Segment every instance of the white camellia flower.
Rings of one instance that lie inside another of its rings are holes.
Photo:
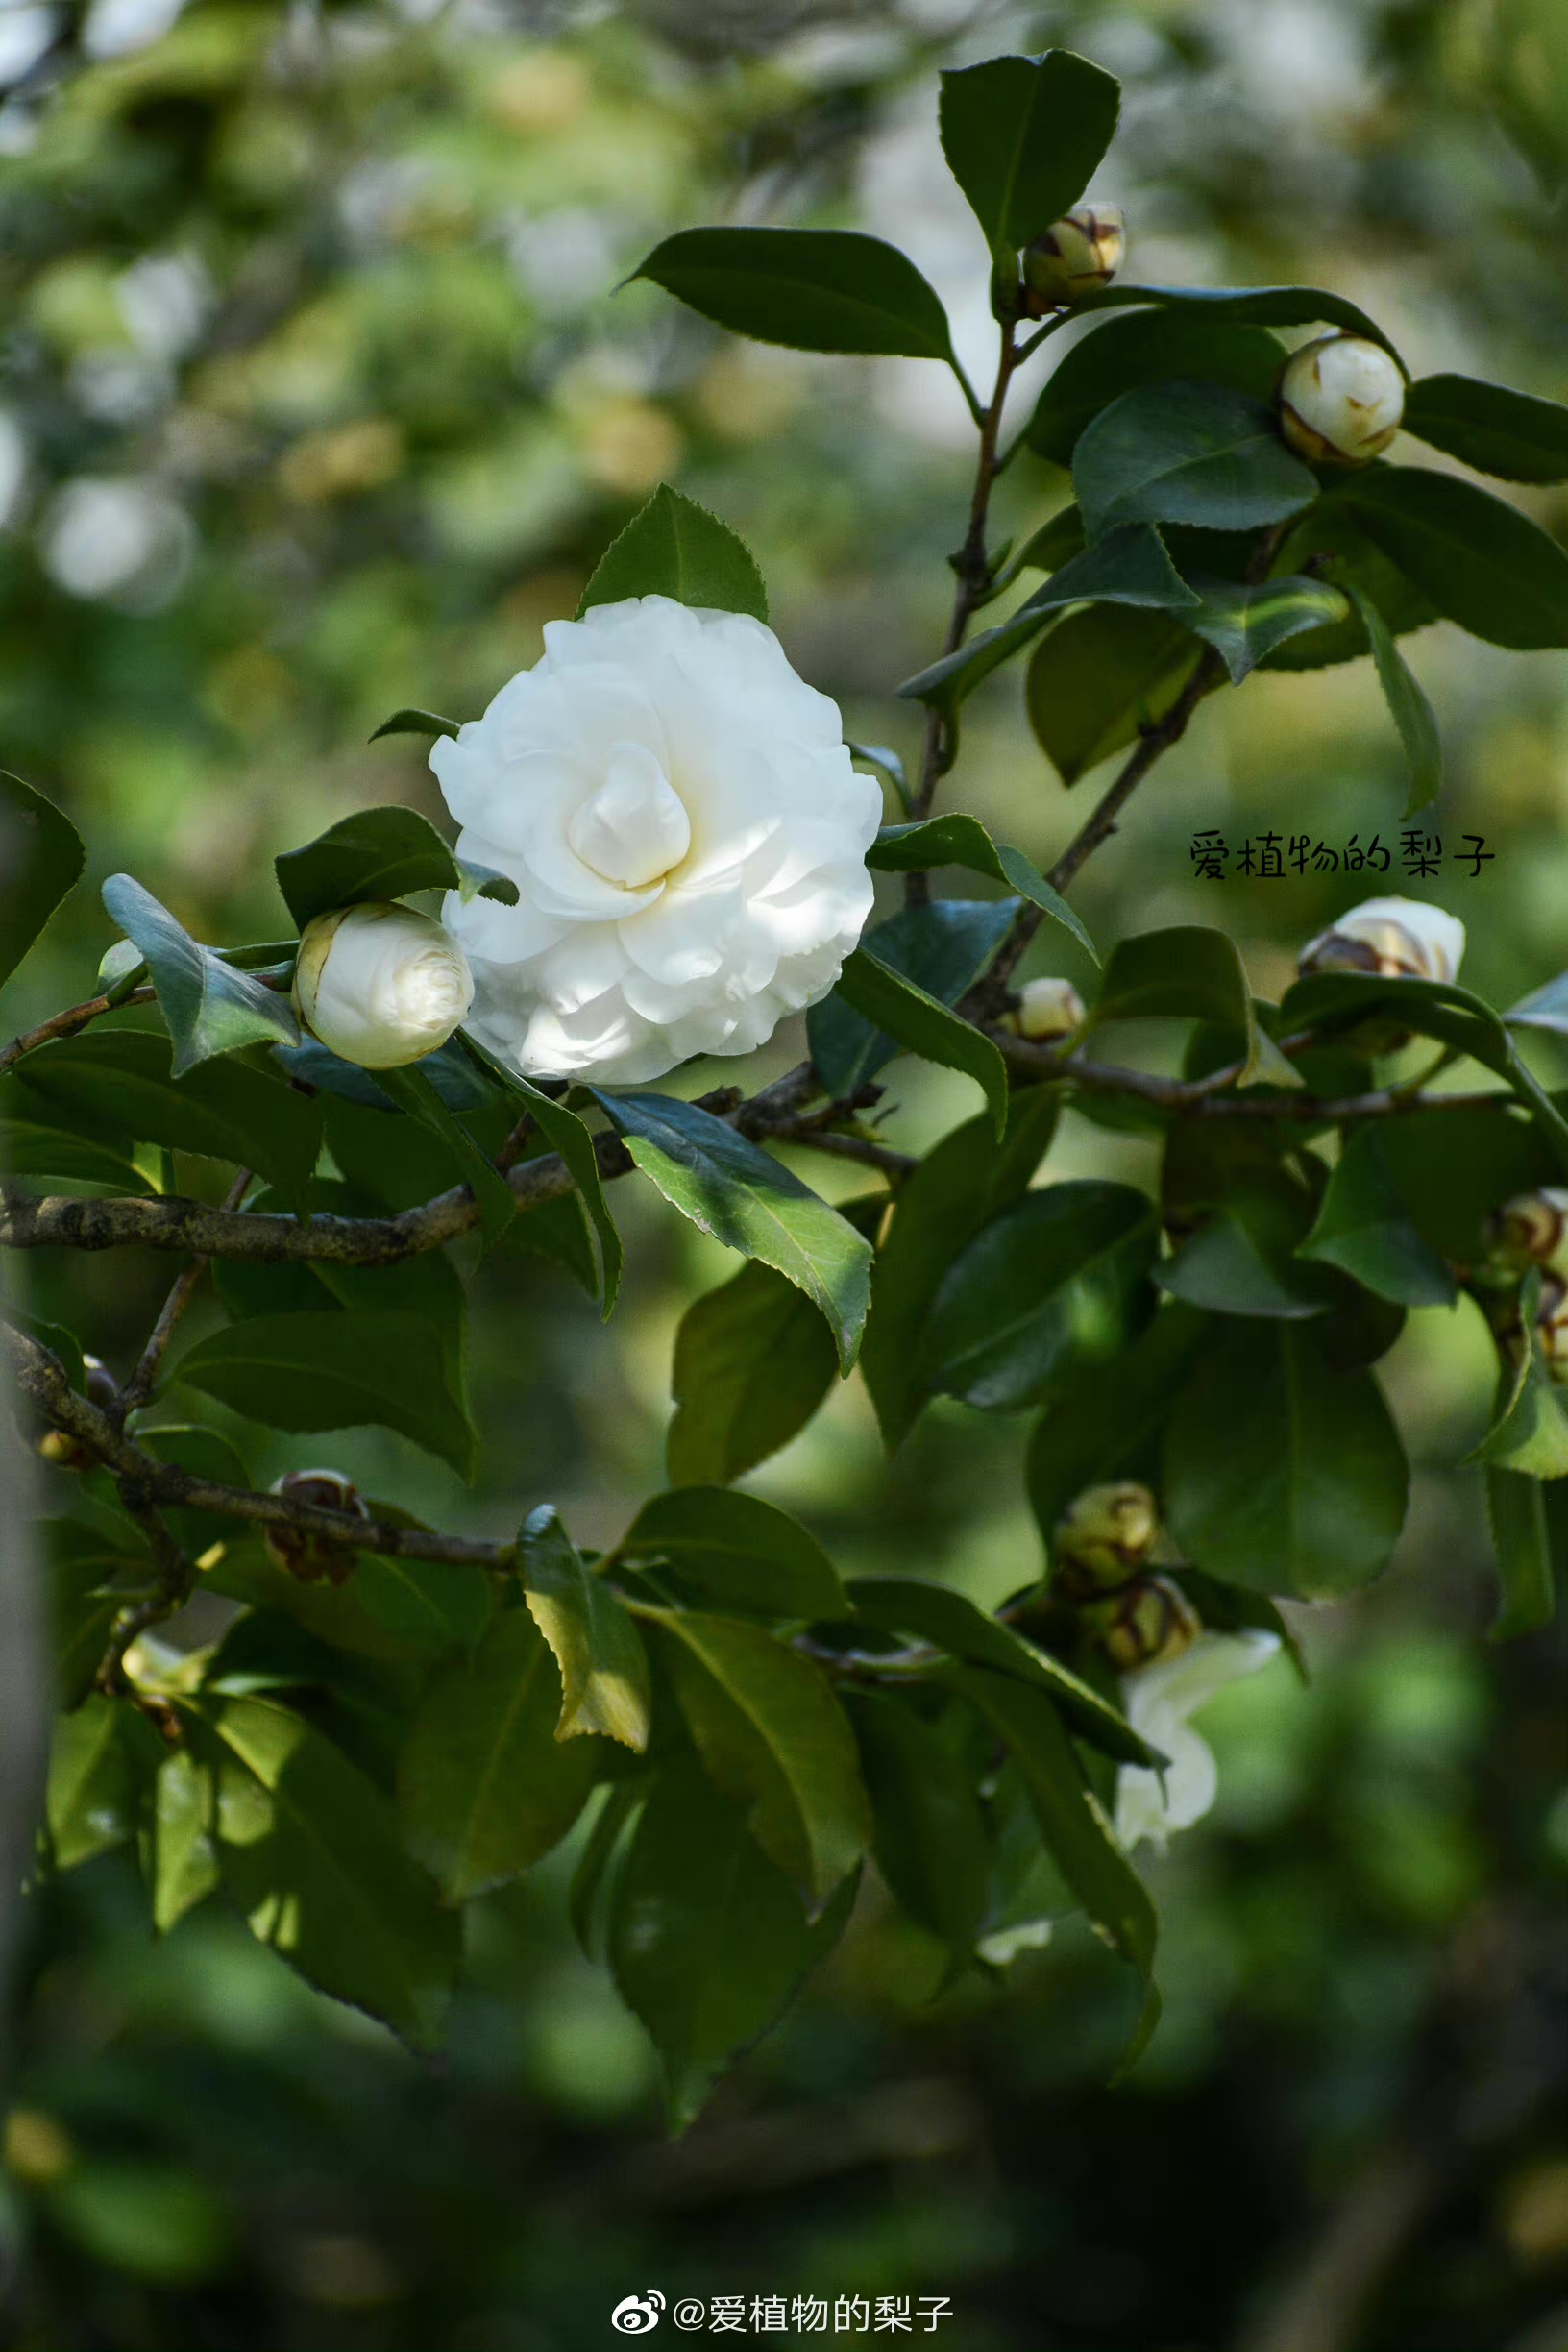
[[[1458,919],[1434,906],[1395,896],[1368,899],[1338,918],[1302,951],[1299,968],[1303,973],[1343,969],[1452,983],[1456,980],[1466,943],[1465,926]]]
[[[318,1040],[345,1060],[370,1069],[394,1067],[415,1062],[443,1044],[465,1017],[474,994],[474,982],[464,952],[440,922],[402,904],[367,901],[314,918],[302,933],[294,985],[296,1006],[303,1020]]]
[[[1281,425],[1286,439],[1302,456],[1318,465],[1359,465],[1367,463],[1389,445],[1399,429],[1404,412],[1405,380],[1397,362],[1378,343],[1346,333],[1333,333],[1315,340],[1295,353],[1284,367],[1279,387]]]
[[[780,1018],[824,997],[859,937],[873,901],[865,857],[882,819],[880,789],[852,768],[836,704],[796,676],[772,632],[755,619],[651,596],[591,608],[581,621],[547,624],[545,655],[502,689],[482,718],[432,747],[430,764],[460,826],[459,852],[510,876],[520,889],[517,906],[449,896],[443,913],[475,968],[475,1037],[523,1074],[630,1082],[657,1077],[692,1055],[740,1055],[764,1043]]]
[[[1115,1825],[1120,1844],[1128,1850],[1145,1838],[1163,1851],[1171,1832],[1191,1826],[1210,1810],[1218,1787],[1214,1753],[1188,1720],[1229,1684],[1267,1664],[1280,1649],[1278,1636],[1259,1629],[1231,1634],[1208,1630],[1175,1657],[1158,1661],[1123,1678],[1121,1686],[1125,1711],[1133,1728],[1169,1759],[1164,1774],[1128,1764],[1118,1769]]]

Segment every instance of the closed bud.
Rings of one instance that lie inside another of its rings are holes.
[[[1105,203],[1084,203],[1029,243],[1023,254],[1024,301],[1031,317],[1076,302],[1110,283],[1125,257],[1125,220],[1121,207]]]
[[[1568,1276],[1568,1189],[1543,1188],[1536,1191],[1513,1196],[1488,1216],[1485,1229],[1489,1262],[1499,1272],[1517,1277],[1533,1264],[1539,1264],[1561,1276]]]
[[[469,1011],[475,985],[466,955],[441,922],[401,904],[369,901],[313,918],[302,935],[293,988],[299,1016],[317,1039],[343,1059],[370,1070],[414,1063],[445,1043]]]
[[[1029,980],[1019,992],[1017,1007],[1005,1017],[1003,1025],[1024,1040],[1046,1041],[1069,1035],[1083,1025],[1087,1011],[1075,988],[1065,978],[1043,977]]]
[[[1537,1332],[1546,1367],[1554,1384],[1568,1385],[1568,1281],[1550,1273],[1543,1280],[1537,1316]]]
[[[1097,1484],[1080,1493],[1058,1521],[1052,1534],[1055,1587],[1072,1597],[1085,1598],[1126,1583],[1139,1573],[1149,1556],[1160,1530],[1159,1513],[1150,1488],[1133,1480]]]
[[[37,1439],[36,1450],[40,1458],[55,1467],[74,1471],[86,1471],[95,1466],[97,1458],[90,1449],[66,1431],[51,1429]],[[84,1391],[88,1402],[101,1410],[110,1410],[118,1402],[118,1384],[104,1363],[92,1354],[83,1356]]]
[[[354,1546],[335,1538],[285,1525],[267,1525],[263,1531],[266,1550],[276,1564],[303,1582],[326,1580],[338,1586],[353,1573],[357,1556]],[[371,1515],[357,1489],[346,1477],[331,1468],[287,1472],[273,1482],[272,1493],[311,1507],[340,1511],[367,1521]]]
[[[1405,381],[1398,364],[1380,344],[1346,333],[1331,333],[1295,352],[1281,373],[1278,397],[1282,431],[1288,444],[1311,463],[1327,466],[1360,466],[1373,459],[1391,442],[1399,429],[1404,411]]]
[[[118,1384],[101,1360],[91,1354],[84,1354],[85,1390],[87,1400],[101,1410],[110,1409],[117,1404],[119,1395]]]
[[[1466,944],[1463,922],[1438,907],[1399,897],[1379,897],[1363,902],[1339,918],[1302,950],[1298,965],[1303,975],[1329,970],[1347,970],[1452,983],[1456,979]]]
[[[1089,1605],[1081,1614],[1098,1645],[1117,1674],[1127,1674],[1158,1662],[1166,1662],[1183,1654],[1203,1631],[1201,1621],[1186,1596],[1171,1580],[1158,1576],[1140,1578]]]

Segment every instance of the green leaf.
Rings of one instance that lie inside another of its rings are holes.
[[[1501,1587],[1500,1605],[1488,1631],[1488,1639],[1499,1642],[1535,1629],[1551,1621],[1556,1605],[1544,1486],[1539,1479],[1490,1464],[1485,1469],[1486,1506]]]
[[[560,1842],[574,1824],[603,1768],[605,1751],[596,1739],[558,1741],[554,1729],[561,1706],[561,1683],[550,1650],[527,1612],[514,1609],[501,1615],[472,1657],[446,1670],[432,1684],[412,1723],[398,1766],[398,1810],[408,1851],[433,1874],[445,1902],[453,1906],[522,1874]]]
[[[1335,326],[1379,344],[1398,360],[1399,355],[1385,334],[1364,311],[1343,297],[1313,287],[1208,288],[1120,283],[1088,294],[1074,306],[1080,313],[1130,306],[1154,306],[1238,326],[1289,327],[1314,324]]]
[[[874,1817],[872,1852],[884,1880],[908,1916],[947,1945],[956,1962],[968,1958],[985,1911],[988,1884],[985,1824],[971,1772],[939,1728],[901,1700],[857,1693],[848,1704]]]
[[[1301,1256],[1336,1266],[1383,1298],[1412,1308],[1454,1305],[1458,1292],[1452,1271],[1411,1220],[1392,1173],[1382,1136],[1370,1125],[1347,1138],[1311,1231],[1301,1245]]]
[[[1057,1184],[1026,1194],[993,1217],[953,1262],[938,1291],[924,1331],[920,1367],[925,1386],[987,1410],[1013,1410],[1061,1393],[1087,1368],[1119,1352],[1152,1313],[1155,1297],[1148,1279],[1158,1254],[1159,1225],[1146,1195],[1128,1186],[1087,1181]]]
[[[1004,260],[1073,208],[1115,135],[1121,89],[1115,78],[1069,50],[1051,49],[1040,57],[1005,56],[941,76],[940,120],[943,151],[997,259]]]
[[[1090,1485],[1143,1473],[1152,1467],[1155,1445],[1182,1388],[1191,1356],[1208,1324],[1205,1316],[1178,1302],[1164,1307],[1127,1351],[1085,1374],[1066,1396],[1049,1406],[1030,1437],[1025,1472],[1029,1498],[1048,1550],[1061,1515],[1077,1495]]]
[[[322,1116],[319,1106],[258,1068],[226,1057],[200,1065],[178,1082],[172,1077],[169,1041],[143,1032],[100,1030],[42,1046],[17,1066],[14,1075],[21,1086],[112,1145],[131,1137],[165,1149],[186,1151],[252,1169],[296,1201],[310,1179],[320,1148]]]
[[[129,1525],[124,1537],[100,1523],[72,1518],[52,1518],[37,1523],[39,1550],[47,1565],[47,1617],[55,1700],[63,1714],[78,1708],[90,1691],[116,1617],[135,1587],[145,1587],[152,1578],[150,1556],[136,1548]]]
[[[538,1128],[566,1165],[593,1225],[600,1250],[602,1314],[607,1321],[616,1302],[624,1264],[624,1248],[605,1196],[594,1140],[580,1117],[499,1061],[463,1030],[458,1033],[462,1048],[478,1067],[486,1072],[527,1108]]]
[[[146,1194],[154,1188],[148,1180],[122,1152],[91,1139],[37,1122],[0,1118],[0,1167],[8,1184],[31,1187],[41,1185],[48,1190]],[[45,1107],[35,1097],[34,1104],[41,1111]]]
[[[1026,708],[1036,738],[1066,786],[1163,720],[1182,695],[1202,654],[1187,625],[1165,613],[1099,604],[1068,615],[1046,632],[1033,653],[1026,676]]]
[[[101,888],[105,910],[134,943],[146,962],[173,1044],[172,1077],[180,1079],[204,1060],[255,1043],[299,1044],[301,1029],[286,997],[224,962],[215,952],[194,941],[160,903],[129,874],[112,874]]]
[[[1520,1289],[1520,1314],[1524,1340],[1501,1371],[1495,1418],[1470,1458],[1542,1481],[1568,1476],[1568,1420],[1545,1363],[1537,1324],[1541,1284],[1540,1269],[1532,1267]]]
[[[1009,569],[1035,569],[1055,573],[1068,560],[1086,551],[1087,540],[1082,514],[1075,502],[1069,502],[1054,513],[1025,543]]]
[[[340,821],[308,844],[274,860],[279,888],[301,931],[313,918],[350,904],[397,899],[427,889],[460,890],[461,877],[451,848],[427,819],[407,807],[388,806],[359,811]]]
[[[455,739],[460,732],[459,723],[429,711],[415,707],[404,707],[396,712],[375,731],[368,740],[373,742],[386,736],[404,733],[443,736]]]
[[[1413,381],[1404,404],[1403,429],[1484,473],[1512,481],[1549,484],[1568,480],[1568,406],[1464,376],[1446,373]]]
[[[943,866],[955,865],[1002,882],[1009,889],[1040,908],[1067,932],[1098,966],[1099,959],[1090,935],[1074,912],[1019,850],[995,844],[977,819],[956,811],[918,822],[882,826],[867,856],[867,865],[875,870],[925,871]]]
[[[1441,1257],[1456,1264],[1475,1264],[1486,1252],[1485,1223],[1494,1208],[1514,1194],[1556,1182],[1557,1164],[1545,1135],[1507,1095],[1499,1093],[1491,1108],[1424,1111],[1383,1122],[1382,1142],[1395,1184],[1413,1222]]]
[[[1165,1433],[1164,1492],[1167,1520],[1185,1557],[1211,1576],[1256,1590],[1317,1598],[1337,1596],[1370,1580],[1384,1569],[1405,1520],[1409,1474],[1401,1442],[1371,1373],[1335,1374],[1315,1327],[1283,1321],[1236,1321],[1217,1326],[1185,1381]]]
[[[150,1427],[136,1425],[135,1444],[159,1461],[172,1464],[203,1480],[248,1489],[253,1483],[239,1450],[223,1433],[202,1425],[171,1424]],[[216,1542],[231,1543],[243,1531],[231,1517],[215,1511],[183,1507],[164,1510],[172,1530],[184,1551],[198,1557]]]
[[[690,2123],[719,2075],[775,2021],[806,1974],[836,1942],[847,1916],[853,1880],[813,1923],[788,1877],[765,1855],[747,1829],[744,1814],[714,1787],[695,1762],[677,1760],[662,1769],[640,1819],[614,1896],[608,1946],[616,1985],[660,2051],[673,2127]]]
[[[52,1736],[45,1791],[44,1822],[54,1867],[61,1871],[77,1867],[135,1836],[149,1758],[140,1742],[153,1739],[152,1761],[157,1761],[156,1733],[129,1703],[95,1693],[56,1723]]]
[[[1117,943],[1107,967],[1104,981],[1084,1034],[1109,1020],[1152,1017],[1192,1017],[1231,1032],[1244,1050],[1244,1066],[1237,1084],[1300,1085],[1300,1077],[1259,1025],[1240,955],[1230,935],[1209,927],[1180,926],[1134,935]]]
[[[1005,939],[1018,911],[1017,899],[998,900],[942,900],[903,909],[864,935],[861,945],[943,1005],[954,1005],[983,973]],[[823,1086],[836,1100],[847,1100],[896,1056],[898,1044],[834,992],[808,1011],[806,1026],[810,1056]]]
[[[1328,583],[1302,576],[1274,577],[1257,587],[1192,572],[1188,581],[1201,596],[1201,604],[1185,625],[1222,654],[1233,685],[1240,682],[1261,660],[1282,644],[1302,632],[1344,621],[1350,609],[1345,593]]]
[[[898,696],[943,710],[955,710],[990,674],[1037,636],[1054,613],[1073,604],[1087,603],[1172,610],[1197,606],[1198,598],[1174,570],[1158,532],[1144,524],[1130,521],[1067,561],[1005,621],[988,629],[898,687]]]
[[[851,1580],[849,1589],[857,1613],[883,1631],[918,1636],[962,1663],[984,1667],[1047,1691],[1080,1735],[1113,1758],[1148,1767],[1164,1760],[1131,1727],[1118,1709],[1050,1654],[1032,1645],[959,1593],[922,1580],[882,1577]]]
[[[1232,532],[1277,522],[1307,508],[1318,495],[1315,476],[1282,442],[1276,418],[1265,405],[1232,388],[1188,380],[1135,387],[1112,403],[1086,428],[1074,450],[1073,484],[1091,542],[1120,526],[1172,522]]]
[[[0,987],[11,977],[46,925],[54,911],[81,876],[86,861],[85,847],[73,825],[46,796],[15,775],[0,770]]]
[[[678,233],[658,245],[632,276],[651,280],[716,324],[751,338],[805,350],[952,359],[947,321],[938,295],[903,253],[874,237],[850,232],[746,228],[706,228]]]
[[[725,1608],[790,1618],[828,1617],[843,1614],[847,1606],[845,1592],[828,1556],[796,1519],[763,1499],[715,1486],[692,1485],[653,1498],[641,1508],[616,1552],[639,1562],[667,1562],[690,1584]]]
[[[330,1312],[258,1316],[210,1335],[183,1353],[170,1377],[267,1426],[298,1433],[373,1424],[392,1428],[448,1462],[465,1479],[471,1476],[478,1439],[426,1320],[411,1314]]]
[[[990,1038],[864,946],[851,952],[843,966],[836,989],[852,1009],[908,1051],[971,1077],[978,1084],[990,1107],[998,1139],[1005,1132],[1009,1094],[1008,1071],[999,1049]]]
[[[1304,1320],[1322,1313],[1330,1301],[1320,1277],[1315,1285],[1307,1270],[1292,1264],[1290,1253],[1302,1239],[1307,1213],[1283,1189],[1238,1187],[1154,1273],[1161,1289],[1191,1306],[1226,1314]]]
[[[202,1578],[204,1588],[245,1605],[262,1624],[299,1629],[334,1653],[394,1664],[414,1664],[422,1669],[474,1646],[482,1636],[493,1614],[489,1577],[478,1567],[359,1555],[354,1573],[340,1588],[325,1581],[303,1583],[276,1565],[259,1545],[240,1543]],[[375,1502],[375,1512],[396,1522],[402,1515],[389,1504]]]
[[[1196,379],[1224,385],[1266,404],[1286,357],[1284,347],[1265,330],[1198,310],[1154,310],[1109,322],[1068,349],[1042,389],[1025,436],[1036,455],[1067,469],[1081,432],[1111,401],[1138,385]]]
[[[1460,478],[1422,468],[1375,467],[1335,489],[1332,502],[1344,508],[1442,614],[1485,642],[1520,649],[1568,646],[1568,554],[1548,533],[1514,507]]]
[[[185,1914],[217,1889],[220,1878],[215,1839],[217,1792],[215,1778],[208,1765],[184,1745],[165,1754],[158,1767],[142,1864],[156,1934],[167,1935]]]
[[[772,1265],[814,1300],[829,1324],[845,1372],[856,1359],[869,1301],[870,1247],[846,1220],[765,1152],[695,1104],[652,1093],[619,1095],[593,1089],[595,1096],[624,1137],[633,1159],[674,1208],[724,1245]]]
[[[520,1575],[527,1609],[554,1655],[563,1690],[555,1737],[563,1742],[584,1733],[600,1733],[638,1752],[646,1749],[649,1735],[651,1697],[647,1656],[637,1627],[612,1589],[599,1577],[589,1573],[552,1506],[536,1508],[524,1523],[519,1539]]]
[[[460,1952],[459,1922],[439,1907],[434,1881],[402,1850],[392,1808],[372,1782],[318,1731],[282,1705],[253,1696],[207,1700],[188,1709],[218,1778],[218,1856],[224,1884],[257,1936],[318,1989],[381,2019],[419,2049],[434,2047]]]
[[[519,903],[520,892],[515,880],[494,869],[454,853],[453,861],[457,869],[459,895],[464,905],[477,897],[510,906]]]
[[[1429,626],[1440,618],[1436,607],[1360,526],[1350,509],[1324,496],[1291,527],[1276,554],[1277,568],[1286,573],[1309,571],[1346,591],[1359,590],[1379,609],[1390,632],[1397,637]],[[1269,670],[1305,671],[1360,659],[1371,649],[1360,616],[1353,611],[1343,623],[1305,632],[1275,649],[1261,665]]]
[[[1023,1778],[1043,1840],[1064,1878],[1112,1949],[1137,1971],[1145,1990],[1144,2008],[1122,2068],[1131,2064],[1154,2029],[1160,2009],[1151,1980],[1158,1930],[1154,1907],[1142,1884],[1121,1851],[1099,1802],[1088,1785],[1071,1743],[1051,1699],[1010,1678],[972,1666],[954,1673],[954,1683],[1005,1742]]]
[[[811,1418],[833,1384],[838,1369],[836,1346],[813,1302],[772,1267],[752,1261],[729,1281],[696,1300],[687,1310],[676,1334],[672,1386],[675,1409],[666,1439],[670,1481],[676,1486],[726,1484],[785,1446]]]
[[[577,609],[577,619],[594,606],[658,594],[687,605],[747,614],[764,623],[769,619],[766,590],[755,560],[740,537],[710,511],[662,483],[606,551],[590,579]]]
[[[273,1058],[288,1076],[341,1101],[386,1115],[399,1109],[378,1081],[385,1072],[373,1073],[340,1058],[316,1040],[307,1036],[297,1048],[274,1047]],[[468,1041],[461,1034],[421,1059],[419,1066],[449,1110],[463,1113],[495,1108],[496,1089],[487,1083],[479,1065],[466,1050]],[[396,1143],[383,1132],[378,1147],[380,1154],[396,1154],[405,1147],[406,1138]],[[440,1179],[443,1184],[454,1180],[454,1166]]]
[[[991,1215],[1025,1191],[1054,1135],[1060,1105],[1059,1091],[1042,1086],[1012,1096],[1008,1138],[998,1148],[989,1117],[971,1120],[945,1137],[897,1190],[889,1230],[877,1255],[862,1366],[888,1450],[901,1443],[927,1399],[919,1375],[925,1325],[933,1299],[952,1261]]]
[[[418,1064],[378,1071],[378,1085],[399,1105],[448,1146],[477,1202],[486,1241],[493,1246],[518,1213],[518,1202],[506,1180],[448,1106]]]
[[[830,1684],[819,1666],[762,1628],[741,1620],[694,1612],[644,1609],[645,1618],[659,1629],[661,1651],[705,1769],[727,1797],[749,1805],[747,1824],[764,1851],[800,1888],[815,1911],[852,1871],[870,1843],[871,1820],[852,1731]]]
[[[1364,630],[1382,688],[1401,741],[1409,773],[1409,788],[1404,816],[1408,820],[1437,798],[1442,782],[1442,755],[1437,722],[1429,699],[1398,649],[1395,638],[1375,602],[1361,590],[1352,585],[1347,592]]]

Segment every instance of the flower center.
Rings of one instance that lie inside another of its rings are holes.
[[[691,826],[682,802],[667,778],[655,754],[645,746],[623,741],[612,747],[605,777],[599,790],[573,814],[566,831],[571,850],[600,879],[631,889],[643,889],[666,876],[686,855],[691,844]]]

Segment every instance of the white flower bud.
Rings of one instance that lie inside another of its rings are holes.
[[[353,1546],[335,1538],[283,1524],[263,1526],[264,1547],[275,1563],[303,1583],[327,1580],[335,1586],[343,1583],[355,1568],[357,1556]],[[362,1496],[348,1478],[331,1467],[285,1472],[274,1482],[270,1492],[297,1503],[345,1513],[366,1521],[371,1516]]]
[[[1437,907],[1398,897],[1369,899],[1339,918],[1303,949],[1298,965],[1303,975],[1329,970],[1350,970],[1451,983],[1456,979],[1466,943],[1463,922]]]
[[[472,974],[463,951],[441,922],[401,904],[368,901],[314,918],[302,934],[294,986],[296,1009],[314,1036],[341,1058],[370,1070],[412,1064],[443,1044],[467,1015],[475,992]]]
[[[1086,1007],[1073,985],[1062,977],[1042,977],[1030,980],[1021,988],[1017,1011],[1007,1016],[1003,1025],[1023,1039],[1039,1041],[1067,1036],[1079,1028],[1086,1018]]]
[[[1393,441],[1404,412],[1405,380],[1397,363],[1384,348],[1368,339],[1336,332],[1317,339],[1292,355],[1282,372],[1278,394],[1283,436],[1297,453],[1314,464],[1358,466],[1369,462]]]
[[[1534,1263],[1568,1279],[1568,1188],[1542,1188],[1536,1191],[1515,1195],[1491,1213],[1485,1222],[1489,1256],[1496,1267],[1517,1277]]]
[[[1036,238],[1024,249],[1023,265],[1026,309],[1034,316],[1079,300],[1110,283],[1125,257],[1125,221],[1121,207],[1104,203],[1084,203]]]
[[[1543,1279],[1537,1319],[1537,1332],[1548,1373],[1554,1384],[1568,1386],[1568,1282],[1551,1273]]]

